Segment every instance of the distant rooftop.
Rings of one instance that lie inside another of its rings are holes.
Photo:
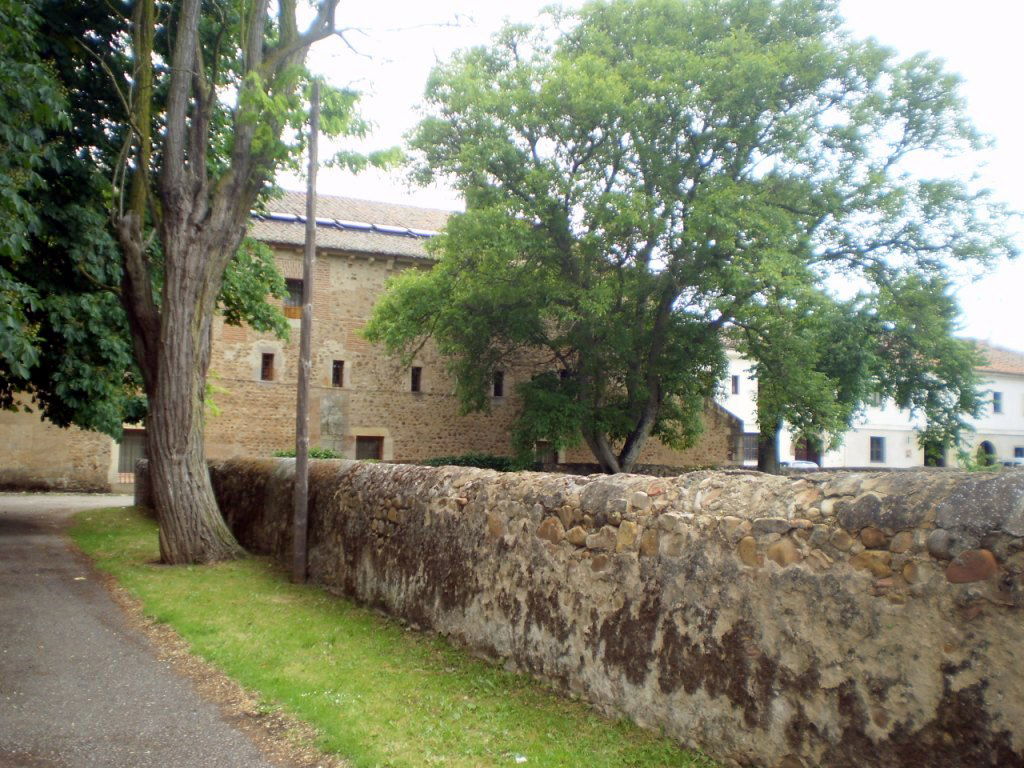
[[[1000,373],[1024,375],[1024,353],[1008,349],[977,340],[971,340],[977,349],[982,353],[987,360],[986,364],[979,365],[978,370],[994,373]]]
[[[317,194],[317,248],[355,252],[419,258],[429,258],[423,243],[444,228],[451,211]],[[305,239],[306,194],[290,191],[268,203],[265,211],[252,213],[251,236],[266,242],[283,245],[304,245]]]

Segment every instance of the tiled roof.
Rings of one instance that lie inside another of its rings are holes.
[[[444,227],[451,211],[377,202],[323,195],[317,195],[317,247],[352,252],[423,258],[428,258],[424,243]],[[305,241],[306,195],[298,192],[285,192],[283,196],[270,201],[263,212],[254,212],[250,232],[253,237],[269,243],[301,246]]]
[[[1002,373],[1024,375],[1024,353],[992,345],[988,343],[974,340],[973,343],[986,359],[987,363],[978,366],[978,370],[995,373]]]

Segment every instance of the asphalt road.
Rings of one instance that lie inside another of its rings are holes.
[[[222,719],[216,706],[200,698],[190,684],[157,659],[145,637],[127,626],[122,613],[82,559],[69,548],[62,531],[71,513],[80,509],[131,503],[129,497],[50,494],[0,494],[0,768],[141,768],[147,766],[182,768],[272,768],[249,739]]]

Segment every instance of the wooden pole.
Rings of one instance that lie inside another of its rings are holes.
[[[316,246],[316,199],[317,141],[319,126],[319,84],[315,79],[312,85],[309,146],[309,163],[307,188],[305,243],[303,266],[302,307],[297,393],[295,482],[294,486],[293,553],[292,580],[297,583],[305,583],[307,567],[308,491],[309,413],[309,397],[311,366],[312,306],[313,270]]]

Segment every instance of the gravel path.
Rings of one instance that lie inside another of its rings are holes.
[[[168,663],[157,660],[146,637],[127,625],[124,616],[82,558],[70,550],[62,532],[72,513],[85,508],[131,504],[130,497],[56,494],[0,494],[0,768],[141,768],[145,766],[184,768],[269,768],[273,764],[263,758],[250,739],[223,720],[217,706],[201,698],[187,681],[173,672]]]

